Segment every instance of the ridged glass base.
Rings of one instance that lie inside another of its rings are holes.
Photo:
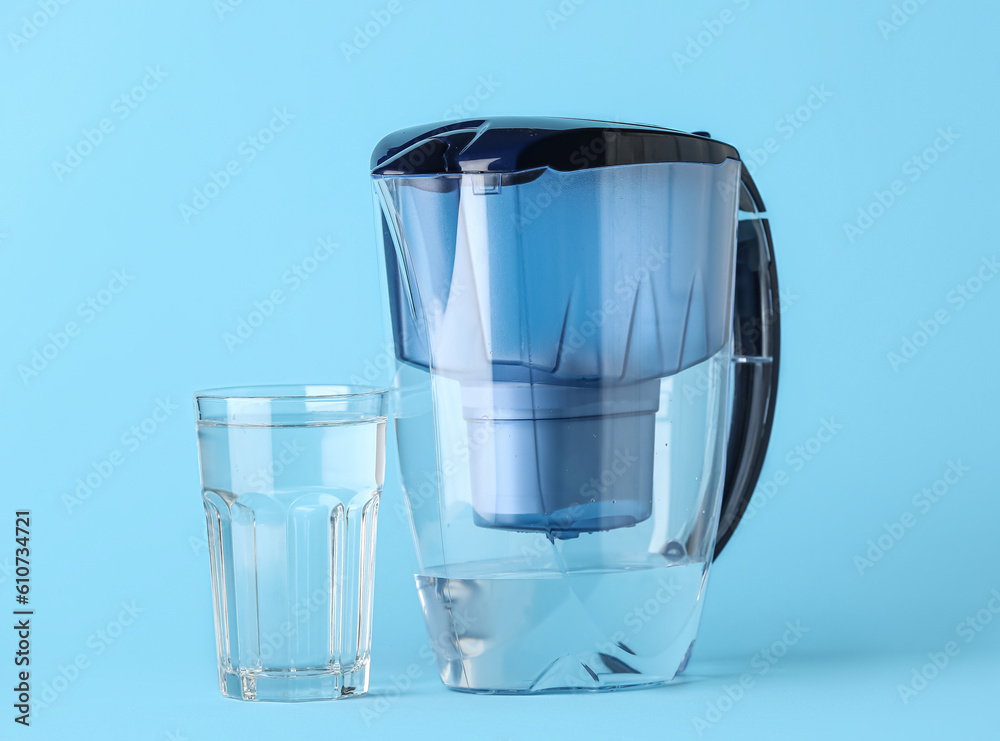
[[[235,672],[223,672],[220,678],[220,688],[223,695],[235,699],[254,701],[298,702],[303,701],[331,700],[361,695],[369,690],[369,664],[362,667],[350,673],[287,673],[263,675],[240,674]]]

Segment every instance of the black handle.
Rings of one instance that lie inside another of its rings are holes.
[[[744,164],[741,176],[733,323],[732,415],[726,465],[726,471],[715,552],[716,558],[729,541],[748,505],[759,477],[770,437],[777,391],[780,348],[780,306],[777,276],[770,230],[763,201]]]

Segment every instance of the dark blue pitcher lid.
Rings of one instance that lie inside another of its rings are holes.
[[[450,174],[496,172],[518,172],[544,167],[562,171],[572,171],[598,167],[665,162],[718,164],[727,159],[740,159],[735,147],[710,138],[705,132],[689,133],[654,126],[565,118],[524,116],[444,122],[409,127],[385,136],[374,149],[371,160],[372,174],[377,176]]]

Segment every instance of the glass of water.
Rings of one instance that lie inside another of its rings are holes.
[[[292,701],[331,699],[361,694],[368,690],[377,512],[383,483],[387,392],[370,387],[310,385],[227,388],[199,392],[195,397],[202,494],[207,519],[220,689],[225,696],[247,700]]]

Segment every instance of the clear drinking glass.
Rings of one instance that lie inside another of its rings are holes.
[[[383,479],[387,392],[371,387],[311,385],[228,388],[199,392],[195,397],[202,492],[208,527],[220,690],[225,696],[247,700],[295,701],[337,698],[361,694],[368,690],[377,512]]]

